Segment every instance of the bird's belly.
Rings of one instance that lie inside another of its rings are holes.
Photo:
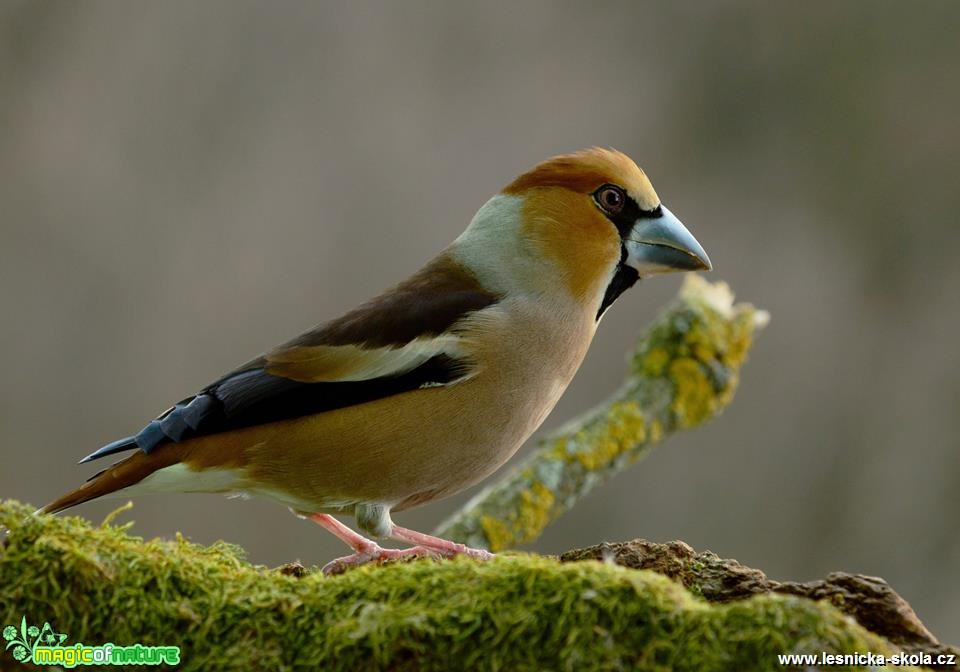
[[[494,398],[485,399],[482,389],[475,392],[466,384],[463,396],[479,407],[474,410],[453,411],[444,431],[436,433],[436,438],[411,455],[411,461],[420,463],[417,471],[429,476],[428,482],[422,482],[417,490],[406,498],[409,505],[454,494],[483,480],[508,461],[549,415],[570,381],[550,377],[534,387],[535,393],[524,391],[502,391]],[[525,383],[522,390],[530,389]]]
[[[534,315],[526,321],[514,314],[505,316],[510,329],[496,332],[500,337],[474,341],[474,352],[484,364],[472,378],[448,386],[421,389],[366,403],[251,430],[242,440],[244,469],[261,494],[267,490],[310,504],[317,510],[346,508],[355,503],[380,503],[399,509],[453,494],[484,479],[509,459],[546,418],[568,385],[585,354],[596,321],[558,320],[555,315]]]
[[[248,490],[301,509],[324,510],[347,509],[356,503],[371,502],[382,503],[401,508],[451,495],[484,479],[509,459],[549,414],[569,382],[569,377],[540,373],[541,380],[530,380],[530,371],[486,372],[510,377],[493,385],[479,376],[445,388],[428,388],[357,406],[259,428],[244,441],[244,470],[251,485]]]

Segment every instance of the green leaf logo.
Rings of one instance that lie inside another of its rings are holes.
[[[56,633],[49,622],[45,622],[41,628],[34,625],[28,625],[25,616],[23,616],[18,630],[16,626],[10,625],[3,627],[2,636],[7,642],[5,649],[8,650],[12,649],[13,658],[21,662],[31,662],[36,646],[62,646],[67,637],[66,633]]]

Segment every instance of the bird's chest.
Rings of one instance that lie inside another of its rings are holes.
[[[508,460],[544,421],[566,389],[583,359],[593,335],[594,325],[580,320],[563,320],[553,316],[532,315],[513,320],[499,331],[500,339],[482,344],[486,351],[477,354],[483,363],[475,377],[456,386],[455,395],[458,411],[450,418],[451,430],[447,435],[454,443],[445,454],[451,456],[450,473],[461,473],[465,477],[449,484],[453,490],[466,487],[483,479]]]

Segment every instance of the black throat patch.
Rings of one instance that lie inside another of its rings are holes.
[[[625,246],[621,245],[621,257],[618,263],[613,277],[607,287],[599,309],[596,316],[596,320],[599,320],[610,305],[625,291],[630,288],[638,281],[639,275],[638,271],[625,263],[627,254]]]
[[[651,210],[644,210],[639,205],[630,195],[624,192],[626,201],[622,210],[615,215],[605,211],[597,204],[600,209],[616,228],[622,241],[627,238],[639,219],[655,219],[661,217],[663,213],[662,209],[659,205]],[[625,263],[627,255],[626,247],[621,242],[621,255],[613,277],[605,292],[602,302],[595,319],[599,320],[610,305],[625,291],[633,286],[639,279],[638,271]],[[597,191],[605,187],[610,185],[602,185]]]

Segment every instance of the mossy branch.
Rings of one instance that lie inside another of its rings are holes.
[[[464,559],[363,567],[331,578],[317,571],[292,574],[247,564],[238,548],[221,543],[205,548],[178,539],[145,541],[127,534],[127,527],[93,526],[79,518],[32,515],[32,507],[10,501],[0,503],[0,526],[10,530],[0,549],[0,625],[45,622],[68,637],[64,644],[179,646],[182,671],[313,670],[595,670],[754,671],[780,669],[776,655],[869,652],[891,655],[899,649],[826,603],[774,592],[714,605],[702,600],[680,584],[656,573],[592,561],[560,563],[556,558],[502,556],[485,563]],[[9,652],[0,651],[0,669],[18,669]]]
[[[768,314],[744,303],[734,305],[732,293],[726,283],[709,283],[697,275],[688,275],[677,299],[644,335],[630,357],[628,377],[620,391],[604,405],[541,441],[529,457],[476,496],[438,529],[438,534],[476,547],[499,551],[536,539],[547,525],[561,516],[590,491],[644,457],[662,439],[673,432],[695,426],[717,415],[731,400],[738,383],[740,370],[755,335],[768,321]]]

